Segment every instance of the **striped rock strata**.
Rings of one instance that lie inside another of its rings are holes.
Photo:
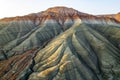
[[[28,15],[9,18],[4,18],[0,20],[0,80],[119,80],[120,78],[120,24],[117,20],[113,18],[100,16],[96,16],[80,12],[71,8],[61,7],[53,7],[38,13],[33,13]]]

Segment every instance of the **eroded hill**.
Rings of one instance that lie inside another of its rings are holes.
[[[120,78],[120,24],[118,21],[113,18],[100,16],[96,16],[80,12],[71,8],[61,7],[53,7],[44,11],[23,16],[14,17],[10,18],[5,18],[0,20],[0,76],[0,80],[119,80]]]

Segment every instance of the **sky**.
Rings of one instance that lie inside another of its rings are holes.
[[[56,6],[64,6],[68,7],[72,8],[71,7],[81,12],[85,12],[86,13],[98,15],[99,14],[111,14],[120,12],[120,0],[0,0],[0,18],[8,17],[19,16],[26,15],[32,13],[34,13],[46,10],[48,8]]]

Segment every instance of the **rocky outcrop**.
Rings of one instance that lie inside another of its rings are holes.
[[[115,19],[119,21],[120,23],[120,12],[115,15]]]
[[[119,80],[120,78],[120,69],[119,71],[120,65],[120,53],[120,23],[114,19],[109,17],[97,16],[95,16],[88,14],[80,12],[71,8],[61,7],[53,7],[44,11],[23,16],[21,16],[10,18],[5,18],[0,20],[0,80],[56,80]]]
[[[116,14],[111,14],[107,15],[109,14],[103,15],[96,15],[99,17],[105,17],[109,18],[114,19],[119,22],[120,22],[120,12]]]

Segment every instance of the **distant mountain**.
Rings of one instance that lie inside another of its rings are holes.
[[[4,18],[0,20],[0,80],[119,80],[120,78],[120,29],[119,14],[115,15],[114,19],[114,15],[109,17],[101,15],[97,16],[85,13],[80,12],[72,8],[62,7],[53,7],[44,11],[36,13],[29,14],[24,16],[20,16],[8,18]]]

